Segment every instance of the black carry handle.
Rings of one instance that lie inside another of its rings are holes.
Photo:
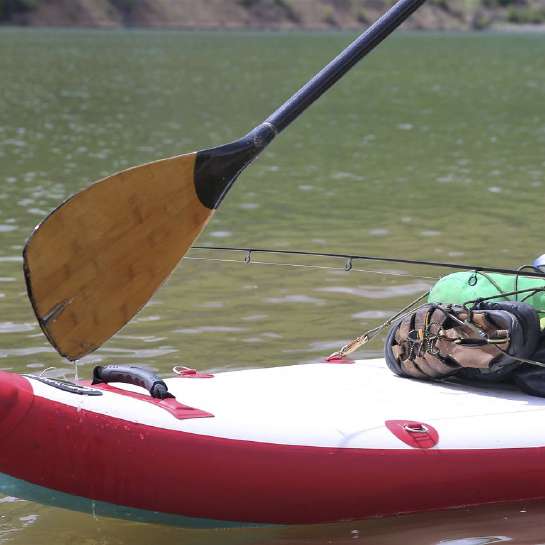
[[[109,365],[105,366],[96,366],[93,371],[93,377],[92,384],[115,382],[126,383],[138,386],[147,389],[153,398],[163,399],[175,397],[168,392],[168,388],[163,380],[152,372],[137,366],[129,365]]]

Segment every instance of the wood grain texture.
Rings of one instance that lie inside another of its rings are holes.
[[[43,331],[60,354],[72,360],[78,359],[99,347],[136,314],[171,273],[207,223],[213,212],[202,204],[195,193],[194,172],[196,152],[150,163],[123,171],[98,182],[66,201],[38,226],[27,243],[24,253],[24,263],[29,295]]]

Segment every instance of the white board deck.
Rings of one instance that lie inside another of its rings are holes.
[[[343,448],[412,449],[397,437],[384,425],[387,420],[403,420],[421,422],[438,430],[439,440],[433,449],[476,449],[521,448],[545,446],[545,399],[530,396],[505,386],[469,386],[465,384],[429,382],[401,378],[391,374],[383,360],[357,360],[354,364],[331,364],[321,363],[217,373],[213,378],[172,378],[165,381],[179,402],[212,413],[215,417],[179,420],[160,407],[108,391],[99,397],[72,395],[31,379],[36,395],[56,400],[82,409],[152,426],[215,437],[277,444]],[[115,384],[119,388],[146,393],[137,387]]]

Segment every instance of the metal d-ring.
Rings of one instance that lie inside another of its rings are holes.
[[[247,255],[245,256],[244,261],[246,264],[250,264],[251,263],[252,255],[252,250],[250,249],[247,250]]]
[[[181,375],[185,372],[190,371],[193,369],[189,367],[184,365],[177,365],[172,368],[172,370],[175,374],[180,375]]]
[[[423,424],[419,424],[418,427],[414,427],[409,425],[404,425],[403,428],[405,431],[415,433],[427,433],[429,430],[429,428]]]
[[[346,262],[345,265],[345,271],[347,271],[347,272],[351,270],[353,266],[352,263],[352,257],[348,257]]]

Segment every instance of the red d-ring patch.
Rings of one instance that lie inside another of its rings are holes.
[[[427,449],[434,447],[439,442],[439,435],[436,429],[430,425],[422,422],[409,420],[389,420],[384,422],[386,426],[395,436],[406,444],[414,448]]]

